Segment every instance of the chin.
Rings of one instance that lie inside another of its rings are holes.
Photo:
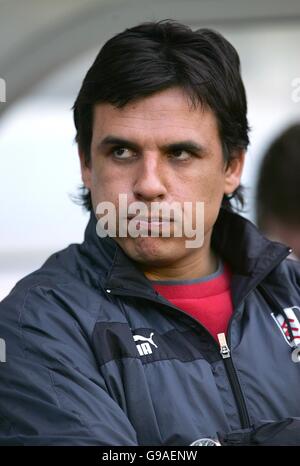
[[[140,263],[155,265],[165,265],[169,263],[172,263],[185,255],[184,243],[179,246],[178,240],[170,238],[154,238],[148,237],[146,238],[141,238],[131,239],[125,242],[119,243],[119,244],[127,255],[132,259]]]

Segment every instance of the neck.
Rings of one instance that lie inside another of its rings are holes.
[[[140,268],[148,279],[156,281],[163,280],[186,280],[200,278],[204,277],[213,273],[218,269],[218,257],[210,247],[206,252],[202,247],[180,261],[163,266],[158,267],[146,265],[140,265]]]

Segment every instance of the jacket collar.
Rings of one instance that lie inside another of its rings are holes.
[[[232,282],[232,295],[235,307],[247,293],[254,287],[290,253],[289,248],[280,243],[269,240],[262,235],[253,223],[239,215],[221,208],[213,230],[212,241],[212,246],[221,257],[230,267],[233,273]],[[149,281],[132,260],[125,254],[120,246],[111,238],[99,238],[96,232],[97,220],[93,211],[90,217],[85,233],[83,248],[92,260],[93,267],[100,277],[102,287],[111,291],[135,295],[141,295],[154,299],[156,295]]]
[[[262,276],[281,260],[289,254],[289,248],[283,244],[266,239],[253,223],[236,213],[221,208],[216,222],[214,228],[212,238],[212,247],[219,253],[223,260],[229,264],[233,272],[243,275],[252,276],[257,275]]]
[[[253,223],[239,215],[221,208],[220,212],[214,227],[212,238],[212,245],[226,263],[228,263],[233,273],[231,284],[231,290],[234,307],[238,306],[248,293],[258,285],[290,252],[290,248],[278,242],[272,241],[263,236],[262,234]]]

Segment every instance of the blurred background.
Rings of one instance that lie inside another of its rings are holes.
[[[41,266],[50,254],[74,242],[81,242],[88,217],[82,208],[72,202],[71,197],[76,195],[81,182],[71,108],[84,76],[103,43],[113,35],[126,28],[148,20],[174,19],[189,25],[193,28],[208,27],[218,30],[236,47],[241,59],[242,73],[248,97],[251,144],[249,148],[243,182],[246,187],[247,206],[244,215],[255,222],[255,189],[261,158],[268,145],[279,133],[291,124],[300,120],[300,0],[254,0],[250,2],[239,0],[0,0],[0,242],[0,300],[6,295],[20,278]]]

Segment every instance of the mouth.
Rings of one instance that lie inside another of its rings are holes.
[[[153,218],[145,217],[134,216],[132,217],[128,217],[128,221],[129,220],[135,219],[136,223],[136,225],[139,229],[140,230],[148,230],[157,229],[161,227],[162,228],[172,224],[174,220],[164,218],[154,217]]]
[[[147,236],[170,236],[170,230],[174,230],[173,229],[174,220],[169,218],[159,217],[153,217],[134,215],[130,215],[127,217],[128,221],[134,220],[134,228],[139,231],[142,236],[146,235]]]
[[[137,215],[128,215],[127,219],[130,220],[135,219],[137,222],[151,224],[162,224],[174,222],[175,221],[171,218],[153,217],[145,217]]]

